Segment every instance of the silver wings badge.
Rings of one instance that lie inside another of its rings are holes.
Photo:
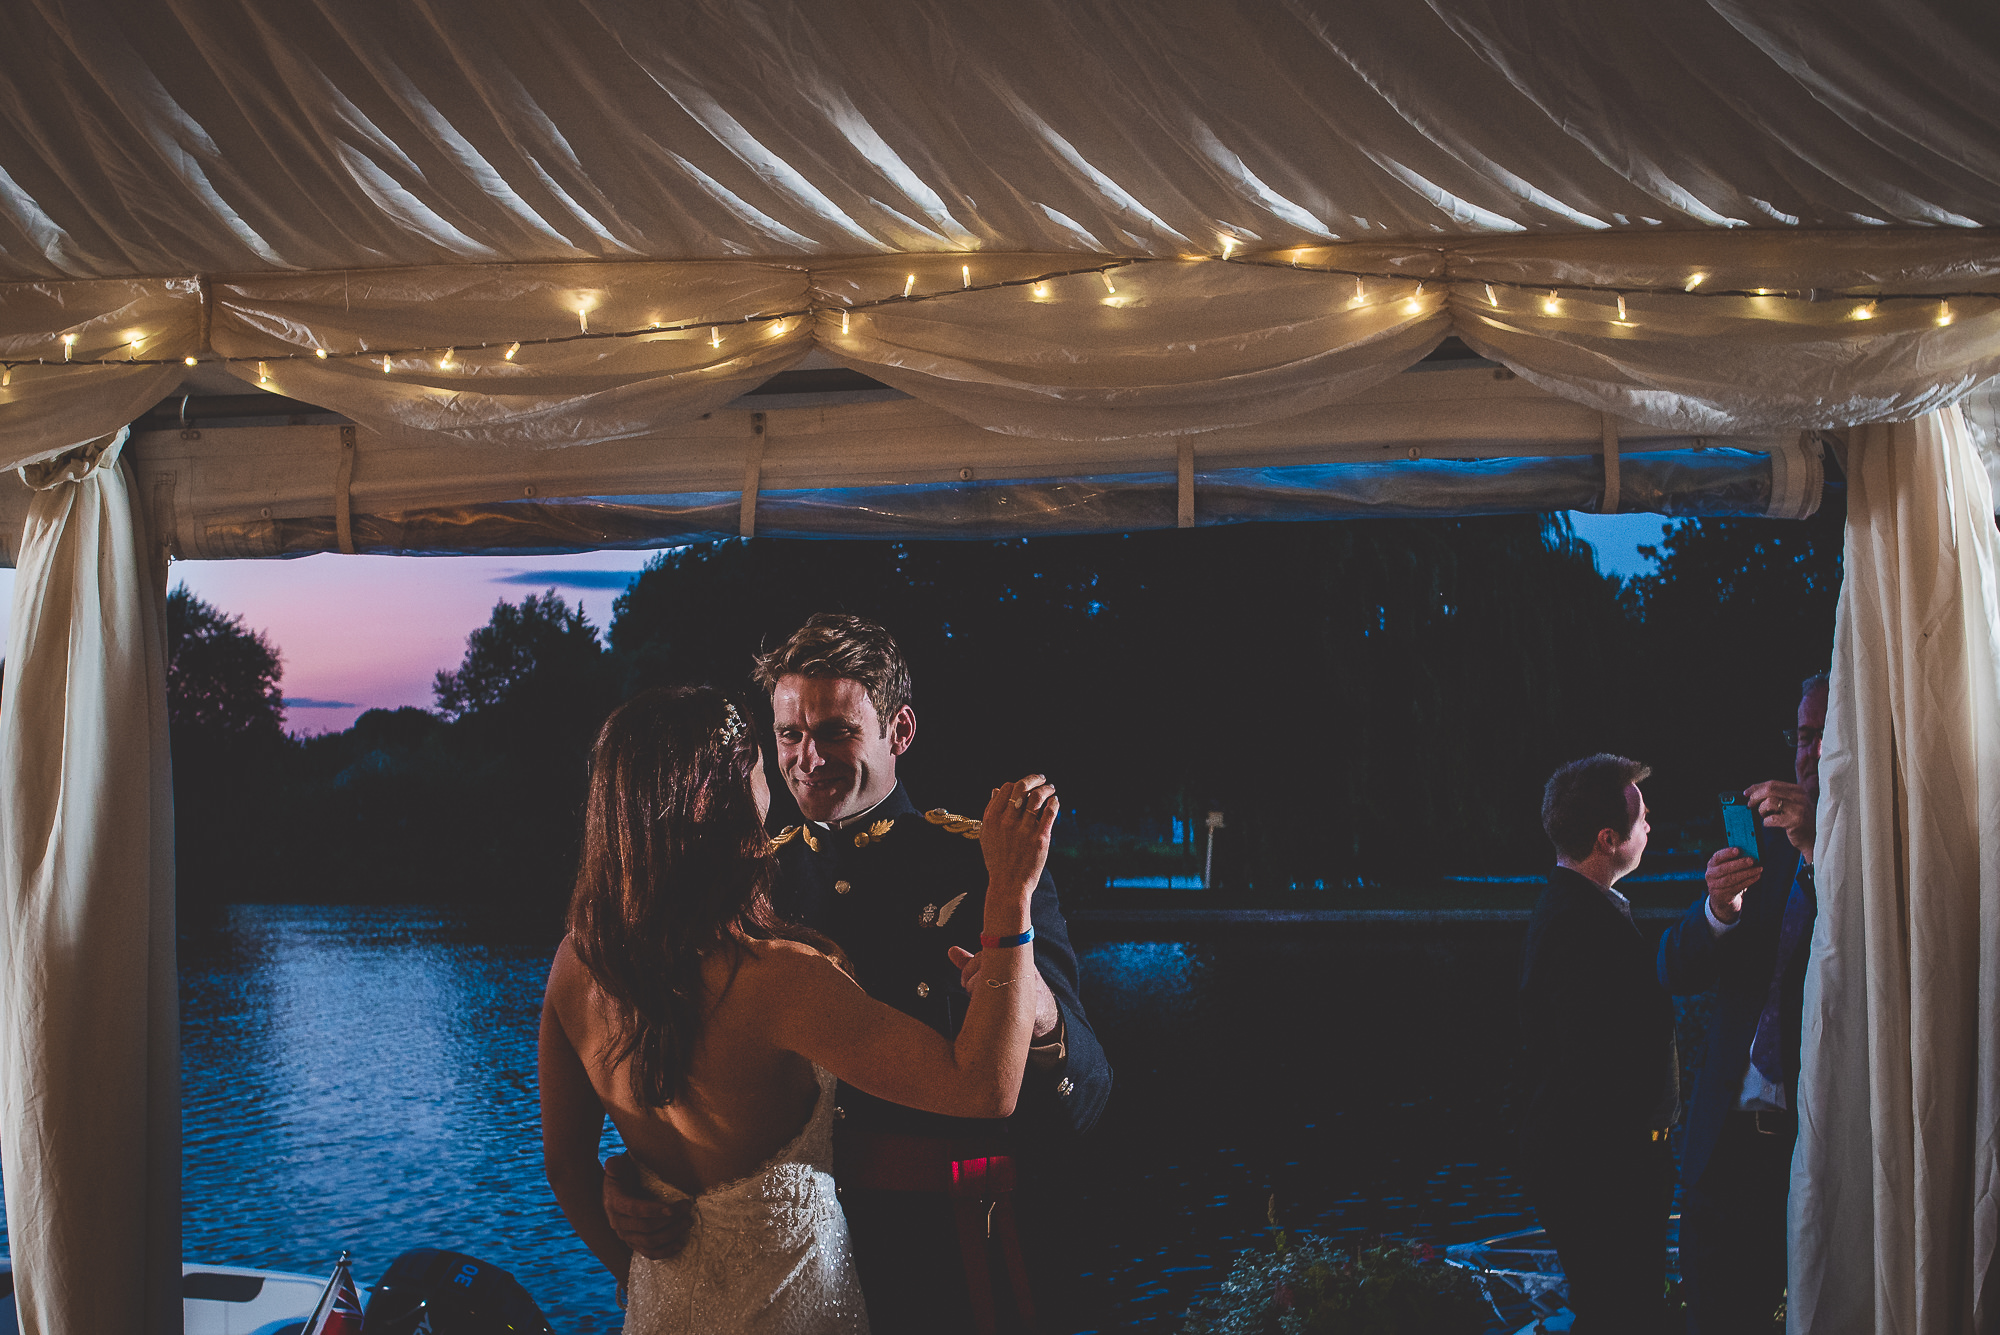
[[[947,924],[958,908],[967,897],[966,891],[946,903],[938,910],[935,925],[941,928]]]

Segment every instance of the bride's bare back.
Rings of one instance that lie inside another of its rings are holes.
[[[775,943],[746,942],[733,985],[728,962],[714,957],[704,964],[704,981],[712,1000],[700,1043],[692,1059],[685,1096],[662,1108],[645,1108],[633,1097],[629,1060],[614,1066],[608,1062],[616,1031],[604,997],[565,940],[550,974],[543,1024],[559,1027],[542,1041],[565,1043],[575,1052],[595,1098],[617,1128],[629,1152],[658,1177],[693,1196],[749,1174],[794,1137],[813,1111],[819,1089],[809,1060],[771,1044],[765,975]]]

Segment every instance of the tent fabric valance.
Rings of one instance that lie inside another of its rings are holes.
[[[806,265],[740,261],[478,266],[140,282],[47,282],[0,286],[0,359],[17,360],[0,395],[0,465],[20,464],[121,424],[169,386],[179,357],[220,358],[244,383],[340,412],[386,437],[500,447],[576,446],[632,438],[710,413],[811,352],[858,369],[992,434],[1091,443],[1204,435],[1301,419],[1345,401],[1413,364],[1450,333],[1548,391],[1630,421],[1687,434],[1760,434],[1914,418],[1951,402],[2000,370],[2000,294],[2000,267],[2000,240],[1956,234],[1735,233],[1458,240],[1407,247],[1329,246],[1219,261],[1144,261],[1075,273],[1075,255],[935,253]]]

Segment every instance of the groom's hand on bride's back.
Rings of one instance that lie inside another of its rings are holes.
[[[638,1255],[654,1260],[667,1260],[678,1254],[686,1244],[692,1223],[692,1201],[685,1200],[669,1204],[657,1201],[629,1186],[624,1179],[631,1167],[627,1155],[616,1155],[605,1161],[601,1204],[616,1235]]]

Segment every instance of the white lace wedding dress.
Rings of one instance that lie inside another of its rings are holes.
[[[625,1333],[640,1335],[868,1335],[868,1321],[854,1268],[845,1219],[831,1177],[834,1076],[815,1067],[820,1095],[801,1132],[747,1177],[719,1185],[695,1197],[693,1227],[684,1250],[668,1261],[633,1258],[628,1287]],[[663,1201],[686,1199],[686,1195],[639,1166],[647,1191]]]

